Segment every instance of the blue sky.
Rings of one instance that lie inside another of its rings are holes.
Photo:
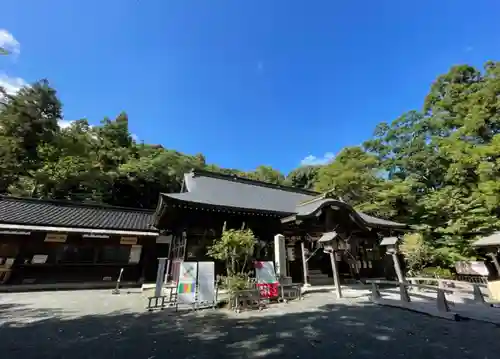
[[[454,64],[467,63],[480,66],[487,60],[500,60],[500,3],[496,0],[345,1],[245,0],[85,0],[4,0],[1,6],[0,29],[4,30],[0,40],[19,48],[19,53],[0,61],[0,83],[13,85],[46,77],[59,92],[67,121],[85,117],[95,125],[105,116],[113,117],[123,110],[129,114],[131,132],[147,143],[157,143],[189,154],[204,153],[209,162],[222,166],[249,170],[261,164],[270,165],[285,172],[298,166],[306,156],[320,162],[325,155],[337,153],[342,147],[359,144],[371,136],[374,126],[381,121],[391,121],[406,110],[419,109],[432,81]]]

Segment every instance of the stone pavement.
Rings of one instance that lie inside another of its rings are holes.
[[[74,291],[68,292],[14,293],[0,295],[0,351],[7,358],[69,358],[74,359],[87,358],[98,359],[120,358],[124,359],[191,358],[209,359],[236,358],[433,358],[451,357],[455,359],[472,358],[489,359],[498,358],[500,347],[500,328],[493,325],[474,321],[454,322],[372,304],[357,292],[346,292],[347,299],[335,300],[334,295],[328,292],[308,294],[304,300],[274,305],[261,312],[253,311],[237,314],[227,310],[209,310],[176,313],[170,310],[149,313],[145,312],[146,298],[142,293],[113,295],[108,291]]]

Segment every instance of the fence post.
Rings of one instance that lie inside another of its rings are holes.
[[[473,286],[474,302],[479,303],[485,303],[485,300],[480,288],[479,285],[475,284]]]
[[[407,288],[405,283],[399,283],[400,289],[400,296],[402,301],[405,302],[410,302],[410,298],[408,293]]]
[[[377,283],[373,282],[371,284],[371,299],[372,301],[376,301],[381,298],[380,292],[378,287]]]
[[[438,311],[443,312],[449,312],[449,308],[448,303],[446,298],[445,293],[443,289],[438,289],[437,294],[437,307]]]

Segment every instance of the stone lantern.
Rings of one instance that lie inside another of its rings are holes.
[[[337,251],[344,249],[343,240],[339,237],[337,232],[332,231],[324,233],[318,241],[323,247],[324,252],[329,254],[333,273],[334,283],[338,298],[342,298],[342,291],[341,289],[337,263],[336,259],[336,255]]]
[[[399,246],[400,238],[396,237],[384,237],[381,242],[379,246],[385,246],[388,254],[392,256],[393,261],[396,274],[399,282],[401,283],[405,281],[405,280],[399,259]]]

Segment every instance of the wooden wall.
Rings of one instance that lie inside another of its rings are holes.
[[[154,253],[157,249],[156,242],[156,237],[112,236],[108,238],[86,238],[81,234],[67,234],[66,238],[59,236],[51,236],[44,232],[33,232],[29,235],[0,234],[0,257],[0,261],[5,262],[5,258],[15,257],[11,275],[7,284],[35,283],[84,282],[116,281],[120,268],[124,268],[123,281],[129,281],[138,282],[143,280],[148,273],[148,263],[155,259]],[[156,268],[151,268],[149,272],[155,272]],[[155,262],[150,265],[155,266]]]

